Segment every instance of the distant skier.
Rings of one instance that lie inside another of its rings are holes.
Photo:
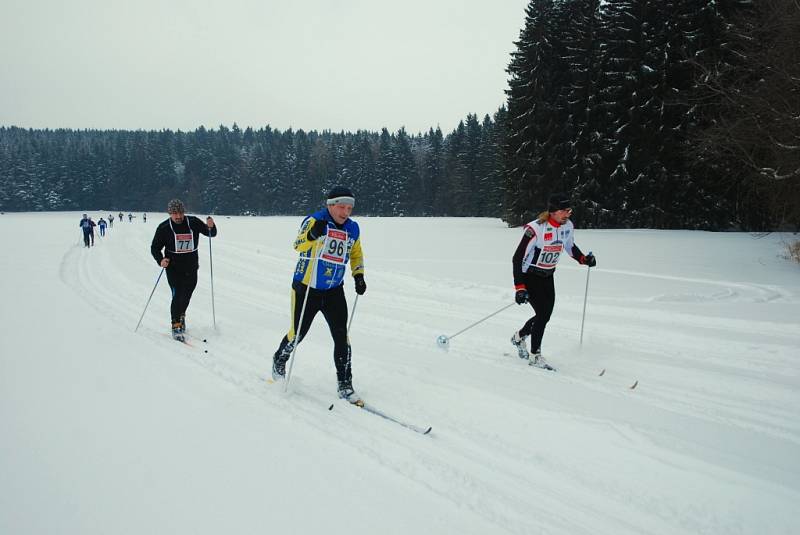
[[[273,357],[272,377],[276,380],[285,377],[285,366],[296,344],[302,341],[309,329],[316,314],[321,311],[330,329],[334,342],[333,354],[337,375],[339,397],[356,404],[363,403],[352,386],[351,349],[347,334],[347,323],[348,313],[343,284],[346,268],[349,261],[357,295],[365,294],[364,268],[359,225],[350,218],[355,200],[353,194],[347,187],[336,186],[327,194],[326,207],[304,219],[293,248],[301,254],[295,269],[292,286],[292,318],[289,332],[281,341]],[[301,313],[304,321],[299,325]]]
[[[168,202],[167,211],[170,217],[158,225],[151,244],[151,254],[159,265],[166,269],[167,279],[172,292],[171,311],[171,325],[173,338],[184,342],[186,326],[185,315],[193,292],[197,284],[197,273],[199,268],[198,255],[199,234],[213,237],[218,234],[213,218],[208,216],[205,223],[194,216],[186,216],[183,203],[176,198]]]
[[[113,214],[109,214],[109,228],[113,228],[114,217]]]
[[[122,222],[123,220],[123,214],[121,211],[118,215],[119,217],[119,221]]]
[[[147,219],[147,214],[145,213],[143,213],[143,223],[146,223]]]
[[[129,213],[128,215],[129,223],[132,222],[133,217],[134,217],[132,213]]]
[[[525,225],[523,236],[513,256],[513,276],[516,293],[515,300],[519,305],[529,302],[534,310],[535,315],[527,321],[521,329],[512,336],[511,342],[516,348],[520,358],[529,359],[529,365],[553,370],[541,355],[541,345],[544,332],[554,307],[555,293],[553,275],[561,254],[564,250],[579,263],[591,267],[596,266],[596,259],[592,254],[584,255],[574,242],[573,225],[569,218],[572,213],[571,202],[565,194],[558,193],[550,196],[548,202],[548,209],[540,214],[537,219]],[[531,347],[532,359],[526,347],[526,338],[531,336]]]
[[[97,225],[99,229],[100,236],[103,237],[105,236],[105,231],[107,226],[107,222],[101,217],[98,222]]]
[[[83,238],[85,247],[90,247],[90,238],[93,246],[93,234],[92,229],[94,224],[89,218],[87,214],[83,214],[82,218],[79,223],[79,227],[80,227],[83,233]]]
[[[91,240],[91,244],[93,247],[94,243],[95,234],[94,232],[94,228],[96,224],[92,219],[90,215],[89,217],[90,228],[89,232]]]

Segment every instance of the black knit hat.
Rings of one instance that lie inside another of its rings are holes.
[[[347,204],[353,206],[355,201],[354,195],[350,189],[344,186],[340,186],[336,185],[330,189],[326,197],[326,205]]]
[[[572,204],[569,198],[566,194],[562,193],[555,193],[549,196],[548,203],[548,212],[554,212],[560,210],[564,210],[570,208]]]

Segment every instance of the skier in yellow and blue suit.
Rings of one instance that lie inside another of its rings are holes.
[[[326,207],[304,219],[293,248],[301,254],[293,276],[291,305],[292,320],[289,332],[283,338],[273,357],[272,377],[276,380],[285,377],[285,366],[296,344],[305,337],[317,312],[322,312],[329,327],[334,341],[334,361],[336,366],[339,396],[353,403],[361,402],[352,385],[351,350],[347,334],[348,311],[344,291],[343,280],[349,262],[357,294],[365,294],[364,268],[359,225],[350,218],[355,200],[351,190],[342,186],[336,186],[329,191],[326,201]],[[301,313],[304,320],[299,327]]]

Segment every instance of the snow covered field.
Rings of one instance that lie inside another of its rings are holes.
[[[362,534],[793,534],[800,530],[800,267],[782,258],[788,236],[670,231],[576,231],[577,244],[599,258],[591,274],[583,348],[578,343],[587,269],[564,257],[556,275],[557,304],[542,347],[557,374],[529,367],[515,356],[508,339],[530,314],[528,305],[512,307],[453,339],[447,352],[436,347],[436,336],[451,334],[513,301],[510,259],[521,233],[494,219],[360,219],[368,292],[358,300],[352,330],[354,386],[375,407],[434,432],[425,437],[336,400],[331,338],[321,315],[297,353],[289,393],[266,382],[272,355],[289,322],[289,284],[296,257],[291,247],[301,217],[217,218],[219,235],[212,244],[217,330],[213,330],[208,239],[200,241],[201,277],[186,319],[195,347],[183,346],[169,339],[169,288],[162,279],[138,333],[133,331],[160,270],[148,253],[153,230],[167,215],[151,214],[148,222],[119,222],[90,250],[80,245],[79,213],[0,214],[0,534],[234,534],[295,533]],[[350,276],[345,286],[351,308],[355,296]]]

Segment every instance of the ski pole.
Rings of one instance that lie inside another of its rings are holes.
[[[316,274],[316,269],[318,261],[325,248],[320,241],[320,246],[319,253],[309,260],[314,262],[311,267],[311,273],[308,286],[306,288],[299,320],[295,333],[295,338],[293,341],[294,344],[289,359],[289,367],[287,371],[285,384],[284,387],[284,392],[287,392],[293,366],[295,353],[300,342],[300,335],[309,295],[311,290],[311,286],[314,282]]]
[[[586,308],[588,294],[589,278],[591,267],[587,267],[587,274],[585,292],[582,318],[580,336],[580,341],[579,345],[582,346],[584,327]],[[591,251],[589,254],[591,255]]]
[[[359,296],[357,293],[354,301],[353,308],[351,312],[349,322],[348,320],[347,330],[348,338],[350,332],[351,326],[355,312]]]
[[[159,283],[160,279],[164,272],[165,268],[162,267],[153,289],[148,299],[141,316],[134,331],[137,332],[140,325],[154,293]]]
[[[516,304],[516,302],[513,302],[479,320],[450,336],[440,335],[437,339],[437,345],[441,348],[446,349],[449,345],[449,341],[453,338],[468,330],[477,325],[499,313],[512,306]]]
[[[211,236],[208,236],[209,242],[209,250],[210,272],[211,289],[212,305],[212,312],[213,326],[216,331],[215,308],[214,292],[213,275],[213,263],[211,241]]]

